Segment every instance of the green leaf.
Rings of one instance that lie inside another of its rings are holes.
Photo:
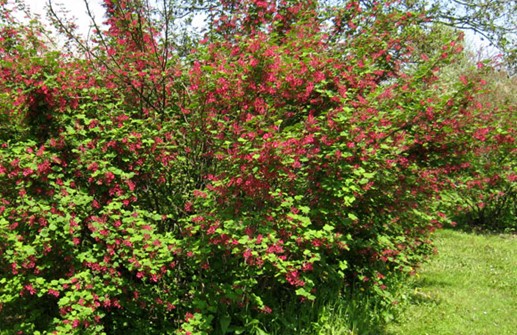
[[[227,315],[224,315],[220,320],[220,325],[222,334],[226,334],[229,328],[231,321],[231,317]]]
[[[355,214],[351,213],[348,213],[348,218],[354,221],[358,220],[358,218]]]
[[[306,288],[300,287],[302,288],[299,288],[295,291],[298,296],[302,296],[308,299],[309,300],[315,300],[316,297],[305,289]]]
[[[307,206],[299,206],[299,210],[304,214],[308,214],[310,212],[310,208]]]
[[[331,232],[334,230],[334,227],[330,225],[326,224],[325,224],[323,228],[324,231]]]

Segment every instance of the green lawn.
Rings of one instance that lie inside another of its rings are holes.
[[[516,334],[517,330],[517,236],[505,235],[480,235],[448,230],[437,232],[436,239],[438,254],[432,257],[428,263],[423,266],[414,282],[414,288],[410,296],[411,303],[395,323],[389,324],[385,334],[396,335],[401,334],[422,335],[426,334],[433,335],[469,335],[480,334],[493,335]]]

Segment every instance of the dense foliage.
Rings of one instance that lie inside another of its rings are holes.
[[[442,194],[469,179],[469,162],[494,151],[508,152],[515,145],[514,129],[508,126],[487,145],[483,134],[501,129],[499,114],[489,113],[476,95],[482,83],[473,76],[460,75],[443,83],[440,69],[457,61],[463,52],[461,36],[426,29],[426,12],[413,12],[395,2],[383,1],[368,6],[352,1],[328,11],[314,1],[220,1],[210,14],[210,28],[194,50],[177,49],[167,36],[168,19],[160,20],[139,1],[105,0],[107,28],[89,44],[76,44],[83,55],[75,56],[48,50],[37,21],[27,25],[18,24],[4,7],[0,39],[0,193],[0,325],[9,332],[70,334],[263,333],[283,301],[312,302],[328,287],[338,292],[354,284],[390,302],[389,280],[403,274],[409,274],[431,249],[430,233],[448,219],[435,209]],[[438,47],[425,49],[425,40],[433,40]],[[505,178],[514,183],[515,172],[507,171]]]
[[[483,230],[515,232],[517,228],[517,168],[515,138],[515,126],[517,122],[517,115],[515,111],[517,104],[515,92],[517,82],[515,77],[508,77],[504,71],[497,71],[490,67],[483,67],[477,71],[472,71],[460,66],[454,72],[462,68],[463,74],[471,80],[482,82],[484,87],[483,91],[477,94],[473,107],[481,110],[476,121],[476,126],[469,135],[476,140],[468,142],[470,152],[468,160],[468,167],[463,171],[461,180],[456,181],[456,188],[443,197],[443,203],[449,206],[448,210],[459,224],[464,227]]]

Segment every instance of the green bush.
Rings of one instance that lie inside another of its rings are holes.
[[[517,166],[514,158],[516,153],[515,145],[516,141],[515,125],[517,120],[515,112],[515,108],[517,101],[512,93],[516,86],[515,78],[507,78],[504,72],[498,72],[489,64],[478,64],[479,69],[463,68],[464,75],[472,81],[478,81],[483,84],[482,89],[470,103],[473,109],[477,110],[477,120],[473,122],[475,126],[469,134],[472,140],[465,143],[465,149],[468,153],[465,160],[464,167],[455,183],[455,188],[444,199],[455,221],[464,228],[511,232],[517,230]]]
[[[311,1],[290,1],[276,7],[261,1],[246,1],[238,9],[223,1],[205,40],[188,56],[171,50],[158,32],[159,23],[134,1],[106,1],[109,27],[94,49],[77,58],[47,51],[35,36],[35,26],[17,26],[12,22],[2,26],[0,99],[2,127],[0,154],[0,303],[2,328],[12,333],[187,334],[263,333],[287,300],[309,303],[322,298],[321,292],[346,290],[353,284],[388,304],[393,300],[388,285],[412,271],[432,249],[430,234],[440,225],[441,215],[433,212],[440,192],[447,190],[468,155],[463,148],[479,114],[466,104],[476,83],[458,79],[451,90],[441,91],[436,88],[439,68],[454,61],[462,50],[460,41],[447,36],[440,49],[425,55],[414,50],[421,38],[431,38],[421,24],[424,17],[388,3],[367,10],[352,2],[331,18],[324,18]]]

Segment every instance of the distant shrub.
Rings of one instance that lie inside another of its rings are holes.
[[[461,171],[460,176],[456,181],[454,191],[445,197],[458,224],[471,228],[498,231],[515,231],[517,224],[517,163],[514,157],[517,153],[516,148],[516,133],[515,126],[517,120],[515,108],[517,101],[513,93],[517,87],[515,78],[508,78],[504,72],[497,71],[488,65],[480,65],[480,69],[463,69],[472,80],[483,83],[483,89],[471,103],[471,108],[476,110],[477,119],[473,123],[474,127],[469,135],[473,140],[465,142],[465,147],[468,152],[465,163],[465,169]]]

